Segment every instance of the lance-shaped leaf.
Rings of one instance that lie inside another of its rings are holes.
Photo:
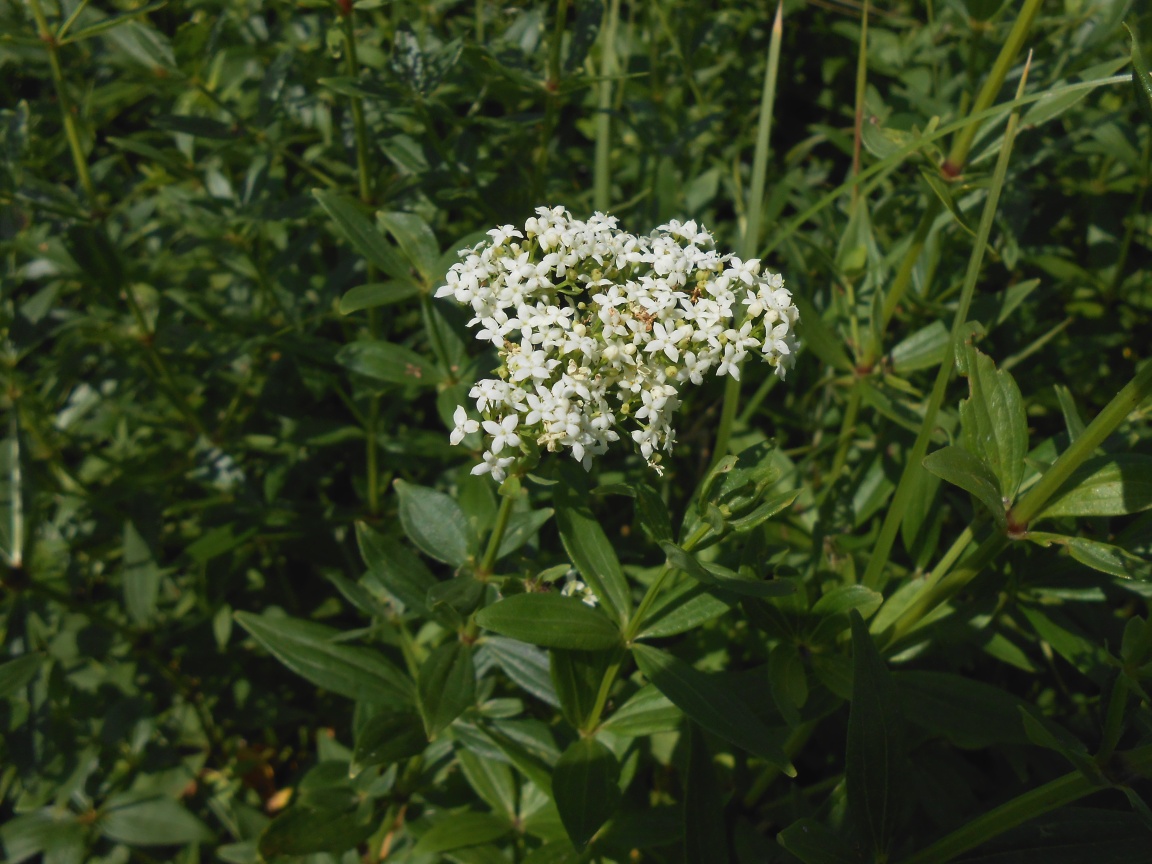
[[[421,559],[400,542],[376,531],[360,521],[356,525],[356,537],[361,554],[368,569],[369,579],[382,587],[409,609],[427,615],[426,600],[428,593],[438,582]]]
[[[1063,545],[1074,559],[1094,569],[1120,578],[1146,580],[1152,578],[1152,561],[1148,561],[1114,545],[1082,537],[1061,535],[1052,533],[1029,531],[1026,538],[1043,546],[1054,544]]]
[[[1087,461],[1073,473],[1037,518],[1068,516],[1113,516],[1129,514],[1152,508],[1152,456],[1129,453],[1101,456]]]
[[[355,747],[349,769],[350,778],[356,778],[364,769],[377,765],[385,765],[418,755],[424,750],[428,743],[421,717],[413,712],[386,711],[371,718],[357,736]]]
[[[439,245],[433,232],[424,220],[415,214],[396,211],[379,211],[377,215],[378,224],[390,233],[399,245],[405,256],[426,282],[431,279],[440,255]]]
[[[684,860],[691,862],[708,862],[712,864],[726,864],[729,860],[728,840],[724,817],[724,799],[705,739],[697,727],[691,726],[688,736],[688,752],[683,805],[684,841]]]
[[[1005,509],[998,480],[984,461],[964,448],[950,445],[926,456],[922,464],[931,473],[969,492],[979,500],[993,517],[997,524],[1002,526],[1006,524]]]
[[[600,611],[576,599],[552,593],[529,593],[510,596],[481,610],[476,617],[477,623],[484,628],[521,641],[545,647],[588,651],[612,648],[622,643],[620,629]]]
[[[575,728],[582,729],[594,710],[601,682],[608,667],[614,658],[618,659],[620,655],[614,651],[576,651],[555,649],[550,652],[550,667],[551,677],[565,717]]]
[[[234,617],[262,646],[293,671],[320,687],[351,698],[371,698],[408,705],[412,704],[414,695],[412,682],[378,652],[368,648],[347,645],[337,641],[341,632],[322,624],[286,617],[261,616],[246,612],[237,612]]]
[[[626,579],[614,550],[605,533],[587,505],[588,498],[582,477],[574,477],[569,474],[554,488],[554,502],[556,506],[556,519],[564,546],[574,564],[610,615],[621,622],[631,612],[631,596]]]
[[[864,864],[868,860],[846,841],[832,831],[821,822],[809,817],[796,821],[777,835],[777,842],[804,864]]]
[[[660,544],[670,564],[700,583],[751,597],[764,597],[781,596],[794,593],[795,587],[792,583],[784,581],[763,581],[752,578],[746,578],[728,568],[713,564],[704,564],[676,544],[666,541]]]
[[[124,524],[123,539],[123,570],[122,577],[125,605],[134,622],[138,624],[146,624],[156,612],[161,578],[161,574],[150,549],[131,521]]]
[[[420,291],[419,285],[409,279],[397,279],[387,282],[369,283],[352,288],[343,295],[339,303],[339,311],[343,316],[358,311],[397,303],[418,295]]]
[[[478,544],[470,525],[459,504],[449,496],[435,490],[397,479],[394,484],[400,499],[399,513],[401,524],[410,540],[430,557],[457,567],[466,563],[470,552]]]
[[[1014,379],[1007,371],[998,369],[992,359],[968,344],[965,348],[966,356],[965,363],[969,386],[969,398],[961,402],[960,411],[964,447],[985,463],[998,480],[1000,497],[1012,501],[1023,477],[1024,458],[1027,453],[1027,423],[1022,397]]]
[[[407,262],[389,243],[355,201],[335,192],[317,190],[313,194],[321,206],[333,220],[338,232],[371,264],[396,278],[408,278],[409,274]]]
[[[848,727],[845,775],[848,803],[861,842],[873,851],[877,860],[885,860],[897,830],[902,809],[901,790],[908,788],[903,780],[906,737],[896,689],[886,665],[880,656],[859,613],[853,609],[850,613],[853,651],[853,673],[852,696]]]
[[[336,355],[337,362],[351,371],[379,381],[400,385],[412,385],[422,387],[435,387],[442,377],[435,367],[414,351],[403,346],[382,340],[362,340],[344,346]]]
[[[561,756],[554,768],[552,778],[552,793],[564,827],[573,845],[579,849],[584,847],[601,827],[614,813],[620,798],[619,781],[620,767],[612,751],[594,738],[582,738],[573,743]]]
[[[705,729],[739,747],[764,759],[791,776],[795,776],[795,770],[775,737],[751,709],[716,678],[698,670],[667,653],[644,645],[633,645],[632,650],[638,666],[647,678],[691,719]]]
[[[420,668],[418,686],[420,708],[428,738],[433,738],[476,701],[476,675],[470,647],[458,641],[454,641],[438,647],[431,653]]]

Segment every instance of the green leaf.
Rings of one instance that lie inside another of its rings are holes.
[[[1124,24],[1129,33],[1131,41],[1131,60],[1133,68],[1133,88],[1135,100],[1146,122],[1152,123],[1152,71],[1140,45],[1139,34],[1133,20]]]
[[[316,190],[313,195],[335,223],[338,233],[345,239],[371,264],[397,279],[410,279],[409,270],[406,260],[388,242],[356,202],[335,192]]]
[[[576,599],[552,593],[527,593],[510,596],[481,610],[476,617],[476,622],[486,629],[525,642],[545,647],[591,651],[607,649],[621,645],[621,634],[617,626],[601,612]]]
[[[735,533],[740,533],[759,526],[791,505],[801,493],[801,488],[777,494],[759,504],[752,510],[737,518],[733,518],[728,521],[729,528]]]
[[[409,385],[421,387],[435,387],[442,379],[436,367],[412,350],[400,345],[380,340],[361,340],[346,345],[337,352],[335,360],[350,371],[376,380],[399,385]]]
[[[420,291],[419,285],[409,279],[398,278],[387,282],[370,283],[352,288],[343,295],[339,303],[339,311],[343,316],[362,310],[398,303],[418,295]]]
[[[1006,370],[998,370],[991,358],[967,344],[965,348],[969,398],[961,402],[960,413],[964,445],[969,452],[983,461],[997,478],[1000,496],[1009,501],[1013,500],[1022,480],[1028,440],[1027,423],[1022,397],[1014,379]]]
[[[361,521],[356,526],[356,536],[361,555],[368,569],[368,576],[403,604],[406,608],[421,614],[427,614],[426,599],[430,590],[437,585],[437,580],[419,558],[400,542],[377,532]]]
[[[883,600],[883,596],[877,592],[862,585],[842,585],[834,588],[819,598],[811,608],[811,614],[820,617],[843,614],[853,609],[859,610],[862,617],[867,618],[878,608]]]
[[[261,855],[266,861],[282,855],[305,855],[324,852],[339,853],[352,848],[367,839],[378,826],[368,810],[342,811],[319,807],[297,805],[289,808],[270,823],[260,835],[258,846]]]
[[[790,776],[795,776],[795,770],[772,734],[746,704],[715,678],[697,670],[667,653],[644,645],[633,645],[632,650],[638,666],[647,678],[691,719],[705,729],[739,747],[764,759]]]
[[[111,799],[102,809],[99,823],[101,835],[110,840],[131,845],[174,845],[187,843],[211,841],[215,836],[202,821],[174,800],[168,798],[152,797],[134,800],[126,795]]]
[[[130,616],[136,624],[147,624],[156,613],[161,576],[150,549],[131,521],[126,521],[123,530],[123,569],[122,578],[125,606]]]
[[[683,798],[684,858],[685,862],[708,862],[712,864],[726,864],[729,860],[728,835],[724,817],[723,795],[705,738],[694,724],[689,730],[687,746],[688,752]]]
[[[35,676],[45,660],[45,655],[38,653],[31,653],[0,664],[0,700],[5,700],[11,697],[24,688]]]
[[[561,755],[554,768],[552,779],[552,792],[563,824],[573,845],[579,849],[587,845],[597,831],[614,813],[620,798],[619,780],[620,768],[612,751],[594,738],[580,738]]]
[[[413,857],[434,855],[465,847],[480,845],[497,840],[512,830],[509,822],[492,814],[473,812],[462,812],[452,813],[442,812],[440,818],[422,835],[411,853]]]
[[[1138,814],[1099,808],[1063,807],[1053,812],[1042,815],[1006,832],[960,859],[967,864],[1031,864],[1036,861],[1045,864],[1131,864],[1147,859],[1149,830]]]
[[[890,674],[878,652],[859,613],[854,610],[850,613],[853,651],[853,673],[852,696],[848,725],[845,776],[848,804],[862,843],[872,849],[877,859],[886,859],[902,814],[901,791],[907,787],[903,780],[905,736],[896,690]]]
[[[514,512],[510,517],[505,532],[497,552],[497,561],[520,548],[539,532],[540,528],[550,520],[554,512],[552,508],[544,508],[537,510]]]
[[[768,676],[773,698],[782,715],[791,727],[798,726],[801,721],[799,710],[806,703],[809,693],[805,668],[796,645],[782,641],[773,647],[769,653]]]
[[[661,692],[652,684],[647,684],[634,694],[601,725],[602,729],[623,737],[644,737],[660,732],[674,731],[678,728],[683,718],[683,713]]]
[[[936,320],[905,338],[892,349],[890,356],[893,369],[898,375],[904,375],[910,372],[939,366],[948,355],[951,345],[951,335],[941,320]]]
[[[842,342],[823,319],[820,313],[802,293],[798,292],[792,299],[800,312],[800,318],[804,323],[804,339],[806,346],[814,352],[822,362],[842,372],[851,372],[854,366],[844,348]]]
[[[496,636],[485,639],[484,646],[492,655],[508,677],[520,688],[544,702],[558,708],[560,703],[550,677],[548,655],[535,646],[519,641]]]
[[[702,584],[747,596],[760,598],[782,596],[795,593],[795,584],[784,580],[774,581],[762,581],[752,578],[746,578],[735,572],[717,565],[701,563],[693,556],[675,544],[667,541],[660,543],[670,565]]]
[[[1074,559],[1087,566],[1104,573],[1122,578],[1144,580],[1152,579],[1152,561],[1148,561],[1116,546],[1082,537],[1068,536],[1043,532],[1028,531],[1026,539],[1043,546],[1048,546],[1054,543],[1065,547]]]
[[[367,648],[342,644],[338,641],[339,631],[318,623],[287,617],[260,616],[242,611],[235,614],[236,620],[266,649],[290,669],[320,687],[351,698],[370,698],[409,705],[414,702],[413,683],[378,652]]]
[[[423,752],[428,743],[421,717],[413,712],[401,712],[389,710],[372,717],[359,732],[349,767],[349,777],[354,778],[367,768],[379,765],[389,764],[418,755]]]
[[[820,822],[810,818],[803,818],[793,823],[777,835],[777,842],[804,864],[863,864],[866,860],[845,841]]]
[[[1152,456],[1129,453],[1107,455],[1088,460],[1068,479],[1037,519],[1070,516],[1113,516],[1129,514],[1152,508]]]
[[[381,211],[376,214],[378,224],[391,234],[411,264],[423,277],[425,284],[429,284],[434,275],[440,255],[439,245],[433,232],[424,220],[414,214],[396,211]]]
[[[410,540],[430,557],[456,567],[463,566],[478,543],[461,508],[450,496],[432,489],[397,479],[394,484],[400,499],[399,515],[401,524]]]
[[[237,137],[238,131],[233,126],[211,118],[188,115],[180,115],[167,114],[154,116],[150,121],[151,125],[164,131],[188,135],[200,138],[219,140],[231,140]]]
[[[573,563],[611,617],[622,623],[630,613],[632,606],[631,592],[615,552],[604,531],[589,509],[586,481],[569,470],[554,488],[554,499],[557,523],[564,546]]]
[[[641,631],[636,638],[661,638],[686,632],[727,612],[738,600],[737,596],[697,583],[692,580],[686,580],[661,594],[646,614]]]
[[[509,819],[515,818],[517,810],[518,784],[510,767],[505,763],[491,759],[482,759],[466,749],[458,748],[456,753],[462,772],[477,795],[501,815]]]
[[[68,33],[57,42],[60,46],[81,41],[127,23],[136,17],[144,15],[162,8],[167,4],[167,0],[157,0],[131,10],[107,17],[95,23]]]
[[[978,21],[987,21],[993,17],[1000,9],[1004,4],[1005,0],[964,0],[969,17]]]
[[[981,459],[962,447],[949,445],[924,457],[923,466],[931,473],[969,492],[981,502],[1001,527],[1006,524],[1005,509],[999,482],[991,470]]]
[[[1026,744],[1029,740],[1024,731],[1020,717],[1020,710],[1035,711],[1032,707],[1018,697],[986,683],[963,676],[944,672],[905,671],[893,673],[902,711],[908,722],[946,738],[959,747],[980,748],[1000,744]]]
[[[440,646],[431,653],[420,668],[418,683],[419,702],[428,738],[432,739],[476,701],[476,674],[470,648],[459,641],[454,641]]]
[[[153,72],[158,69],[176,71],[178,68],[172,45],[167,36],[149,25],[136,21],[130,21],[105,33],[104,38],[121,52]]]
[[[613,658],[620,655],[614,651],[576,651],[556,649],[549,652],[551,677],[565,718],[577,729],[582,729],[590,716],[596,703],[601,681]]]

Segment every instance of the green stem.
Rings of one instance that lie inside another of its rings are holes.
[[[498,553],[500,546],[507,528],[516,496],[512,495],[504,495],[497,514],[496,521],[489,539],[484,555],[477,569],[477,576],[482,579],[491,575]]]
[[[862,388],[858,379],[851,390],[845,411],[838,440],[837,449],[829,476],[833,481],[838,478],[846,463],[848,453],[855,428],[862,397]],[[832,489],[831,483],[827,488]]]
[[[208,431],[198,415],[188,402],[174,379],[170,370],[154,344],[155,333],[149,326],[131,286],[125,285],[123,290],[129,306],[142,336],[140,342],[160,379],[159,383],[172,403],[199,435],[206,439],[210,438]]]
[[[1096,759],[1101,763],[1106,763],[1111,757],[1115,750],[1124,729],[1124,721],[1129,699],[1129,689],[1128,680],[1122,672],[1117,674],[1114,681],[1105,718],[1101,747]]]
[[[371,191],[368,141],[362,101],[357,95],[349,96],[353,116],[355,135],[360,199],[366,203],[371,203]],[[342,15],[342,20],[346,44],[346,63],[348,76],[355,81],[359,79],[359,67],[354,26],[354,10],[350,5],[347,13]]]
[[[655,601],[668,577],[675,569],[670,562],[666,561],[658,576],[650,585],[636,610],[631,617],[623,633],[623,644],[628,647],[640,633],[647,613]],[[611,690],[619,673],[626,655],[624,648],[619,648],[614,655],[602,678],[593,708],[583,726],[583,732],[589,733],[595,730],[599,724]],[[705,524],[698,527],[682,544],[683,551],[690,552],[707,537],[711,530],[710,526]]]
[[[976,100],[968,111],[968,120],[958,132],[951,151],[942,168],[946,175],[955,176],[959,174],[967,160],[975,135],[983,121],[978,115],[990,108],[1002,88],[1008,72],[1023,44],[1039,9],[1041,0],[1026,0],[1026,4],[1014,23],[1008,38],[1002,47],[995,63]],[[877,332],[883,336],[910,284],[913,273],[933,224],[942,211],[943,205],[937,196],[932,195],[909,247],[902,258],[901,264],[885,296]],[[874,363],[882,345],[871,345],[866,360],[867,365]]]
[[[82,145],[72,103],[65,84],[59,58],[57,37],[52,34],[39,0],[28,0],[38,27],[38,34],[48,53],[52,78],[62,115],[66,135],[78,178],[90,203],[95,201],[95,190]]]
[[[1043,509],[1069,477],[1116,429],[1152,392],[1152,360],[1147,360],[1130,382],[1121,389],[1072,444],[1057,459],[1041,478],[1008,512],[1009,525],[1023,530]]]
[[[1063,776],[1015,798],[977,818],[928,847],[903,860],[899,864],[942,864],[1021,824],[1100,790],[1100,786],[1081,772],[1077,771]],[[1119,755],[1116,767],[1129,776],[1146,777],[1152,768],[1152,746],[1145,746]]]
[[[934,583],[929,580],[916,598],[895,621],[888,635],[888,646],[893,646],[912,631],[923,619],[953,596],[976,577],[1010,542],[1004,533],[997,533],[989,537],[954,570],[942,576]]]
[[[549,49],[546,77],[544,84],[545,98],[545,115],[541,130],[541,135],[534,182],[534,197],[540,198],[544,192],[552,139],[558,120],[559,108],[558,95],[562,75],[561,52],[562,40],[567,18],[569,0],[558,0]]]
[[[768,159],[782,39],[782,16],[783,2],[778,4],[772,28],[760,103],[756,145],[754,154],[752,175],[745,215],[745,226],[740,246],[741,257],[745,260],[755,257],[759,244]],[[739,404],[741,383],[737,378],[729,376],[726,381],[719,426],[710,465],[714,465],[727,454]]]
[[[593,207],[599,212],[608,212],[611,201],[611,122],[613,79],[616,73],[616,32],[619,16],[619,0],[610,0],[602,36],[601,80],[599,86],[595,149]]]
[[[915,486],[935,423],[953,368],[953,359],[968,313],[987,247],[999,198],[1003,188],[1020,115],[1018,107],[1010,115],[992,181],[984,207],[951,330],[952,356],[947,356],[940,365],[921,428],[909,455],[863,579],[864,586],[877,590],[883,587],[885,567]],[[1027,80],[1027,65],[1017,91],[1017,99],[1021,96]]]
[[[969,116],[976,115],[993,105],[1016,58],[1029,34],[1033,22],[1044,0],[1026,0],[983,86],[969,111]],[[945,173],[956,175],[963,169],[976,134],[981,124],[974,119],[959,131],[944,167]]]

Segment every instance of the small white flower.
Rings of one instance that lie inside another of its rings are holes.
[[[493,420],[485,420],[482,425],[485,431],[493,437],[490,447],[492,454],[499,454],[505,446],[515,448],[520,446],[521,440],[515,431],[520,419],[517,414],[509,414],[498,422]]]
[[[450,437],[450,444],[455,445],[460,444],[464,437],[468,434],[479,431],[480,423],[477,421],[468,417],[464,406],[458,406],[455,411],[453,417],[455,425]]]

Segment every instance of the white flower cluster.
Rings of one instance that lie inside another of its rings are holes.
[[[494,344],[501,362],[497,378],[481,380],[470,391],[482,420],[472,418],[463,406],[456,408],[452,444],[481,429],[488,437],[487,449],[473,474],[491,473],[499,482],[522,451],[567,449],[588,469],[592,456],[603,453],[625,426],[646,460],[659,471],[659,450],[670,451],[676,438],[671,423],[683,382],[701,383],[708,372],[739,378],[739,364],[751,350],[760,353],[782,379],[794,359],[794,328],[799,314],[779,274],[760,272],[760,262],[717,253],[711,235],[692,222],[671,221],[644,237],[620,231],[615,218],[597,212],[585,223],[558,207],[537,209],[521,231],[508,224],[488,232],[491,239],[460,253],[462,260],[451,269],[436,297],[450,296],[473,310],[477,338]]]

